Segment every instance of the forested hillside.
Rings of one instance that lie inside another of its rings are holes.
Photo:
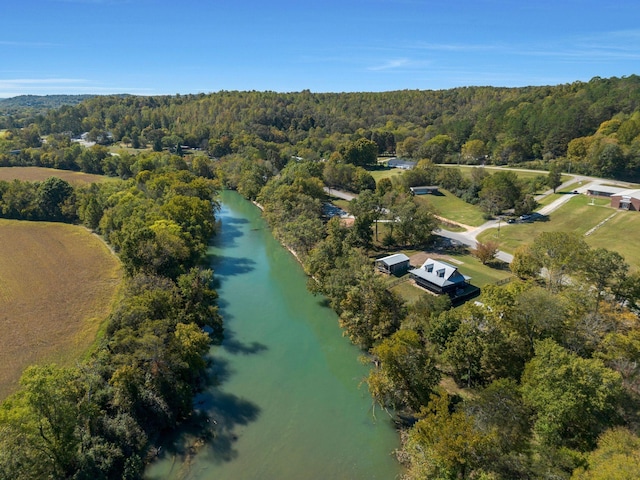
[[[348,141],[365,138],[375,141],[379,153],[391,153],[416,159],[428,158],[434,162],[517,164],[539,160],[567,159],[572,165],[572,171],[597,175],[632,177],[640,164],[640,113],[640,77],[634,75],[624,78],[597,79],[555,86],[514,88],[468,87],[436,91],[409,90],[377,93],[314,93],[307,91],[292,93],[225,91],[209,94],[144,97],[132,96],[95,96],[75,106],[66,106],[17,121],[11,117],[3,117],[4,127],[25,127],[31,124],[40,134],[93,132],[93,138],[155,148],[182,146],[205,149],[214,157],[239,153],[281,164],[292,156],[308,158],[328,157]],[[570,145],[574,139],[582,139],[579,144]]]
[[[48,110],[60,107],[64,105],[76,105],[87,99],[94,95],[48,95],[44,96],[32,95],[22,95],[17,97],[7,98],[0,98],[0,128],[9,128],[21,126],[31,121],[35,115],[44,113]]]

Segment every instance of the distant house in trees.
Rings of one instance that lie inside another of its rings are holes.
[[[390,168],[398,168],[402,169],[409,170],[413,169],[417,164],[417,162],[403,159],[395,158],[391,158],[393,159],[388,160],[387,165]]]
[[[378,270],[388,274],[399,275],[403,275],[409,268],[410,264],[410,260],[408,256],[404,254],[400,253],[387,256],[376,260],[375,263]]]
[[[416,186],[414,187],[410,187],[410,190],[413,195],[437,194],[439,190],[439,186]]]
[[[611,207],[626,210],[640,211],[640,189],[627,189],[619,192],[615,194],[611,195]]]
[[[428,258],[421,267],[415,269],[409,270],[409,274],[416,284],[433,292],[439,294],[445,293],[454,295],[458,289],[465,289],[471,278],[464,275],[459,272],[457,268],[445,262]]]

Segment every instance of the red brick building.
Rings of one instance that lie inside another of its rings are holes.
[[[640,189],[630,189],[628,190],[624,190],[615,194],[611,196],[611,206],[615,208],[627,210],[640,211]]]

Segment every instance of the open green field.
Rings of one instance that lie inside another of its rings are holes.
[[[469,165],[440,165],[449,168],[459,168],[463,176],[464,177],[471,178],[471,173],[474,168],[484,168],[487,172],[492,173],[499,171],[513,171],[520,179],[527,180],[540,176],[547,177],[548,173],[547,171],[521,170],[501,167],[489,166],[481,167]],[[572,176],[568,175],[562,175],[561,179],[563,183],[569,180]]]
[[[50,177],[57,177],[72,184],[85,184],[101,182],[113,180],[113,178],[101,175],[87,174],[87,173],[40,167],[0,167],[0,180],[9,181],[17,179],[23,181],[43,181]]]
[[[584,237],[587,243],[594,247],[601,247],[616,251],[623,255],[629,264],[636,268],[640,268],[640,213],[621,211],[610,208],[610,200],[606,198],[593,198],[582,195],[575,195],[571,200],[549,215],[549,221],[523,224],[502,225],[499,238],[495,228],[481,233],[478,237],[478,241],[498,240],[501,250],[512,253],[518,245],[529,243],[540,233],[546,231],[560,231],[573,232],[582,236],[601,222],[615,214],[590,235]]]
[[[0,335],[0,400],[13,391],[24,368],[35,363],[53,362],[69,365],[84,355],[94,341],[116,298],[122,275],[119,261],[99,238],[82,227],[58,223],[0,220]]]
[[[610,214],[617,213],[604,224],[588,236],[585,237],[586,242],[593,248],[604,248],[616,251],[624,257],[634,271],[640,270],[640,212],[634,211],[624,211],[609,209]]]
[[[386,168],[381,169],[371,170],[369,172],[377,183],[384,178],[391,178],[402,175],[406,171],[398,168]]]
[[[483,217],[483,212],[478,206],[467,203],[449,192],[445,190],[441,189],[439,195],[421,195],[415,196],[416,202],[426,204],[432,206],[435,211],[436,215],[470,226],[480,226],[486,221]]]

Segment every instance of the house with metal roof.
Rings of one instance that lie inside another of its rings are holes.
[[[456,267],[445,262],[428,258],[421,267],[409,271],[411,278],[420,286],[438,294],[454,294],[459,289],[464,289],[468,284],[470,277],[461,274]]]
[[[375,264],[378,270],[388,274],[399,275],[403,275],[410,268],[410,260],[407,255],[400,253],[387,256],[376,260]]]
[[[420,195],[431,194],[433,195],[438,194],[439,190],[439,186],[417,186],[413,187],[410,187],[410,190],[413,195]]]
[[[409,170],[413,169],[417,164],[417,162],[403,159],[395,158],[391,158],[393,159],[388,160],[387,165],[390,168],[398,168],[402,169]]]

